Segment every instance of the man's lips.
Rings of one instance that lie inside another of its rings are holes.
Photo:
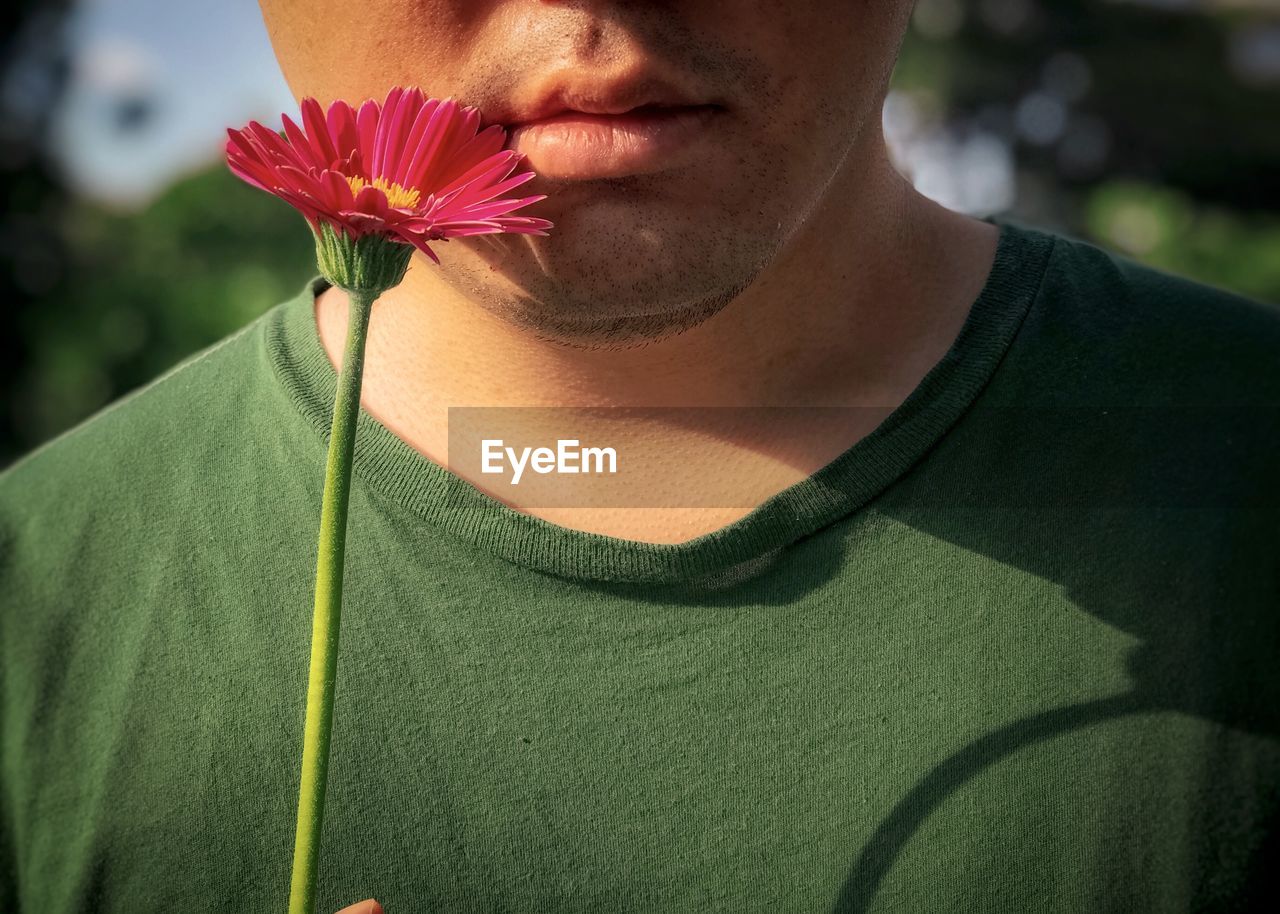
[[[614,177],[660,171],[685,162],[707,138],[721,109],[718,105],[670,106],[645,105],[620,114],[593,114],[569,110],[532,121],[512,125],[509,146],[526,156],[530,167],[539,175],[559,179],[582,179]]]

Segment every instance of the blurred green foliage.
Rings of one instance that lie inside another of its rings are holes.
[[[20,332],[28,342],[25,370],[11,399],[22,446],[36,443],[72,425],[106,403],[161,374],[189,354],[220,339],[279,302],[298,293],[315,270],[313,238],[303,218],[287,204],[240,181],[220,164],[174,185],[142,213],[115,213],[84,200],[72,199],[58,218],[69,250],[68,279],[38,307],[22,311]]]
[[[908,93],[921,117],[940,119],[954,134],[986,133],[1010,149],[1016,165],[1017,198],[1009,215],[1025,222],[1059,230],[1158,268],[1267,302],[1280,303],[1280,22],[1280,6],[1266,0],[1096,3],[1083,0],[916,0],[914,19],[894,74],[893,87]],[[1106,150],[1095,162],[1080,156],[1081,138]],[[1033,98],[1043,119],[1061,123],[1035,136]]]
[[[1120,180],[1103,182],[1083,196],[1086,235],[1105,246],[1161,269],[1183,275],[1263,301],[1280,302],[1280,217],[1265,212],[1241,213],[1220,205],[1197,205],[1195,199],[1183,191],[1131,181]]]

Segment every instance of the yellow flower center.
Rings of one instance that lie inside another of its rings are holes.
[[[387,198],[388,205],[394,208],[412,208],[418,206],[420,199],[420,194],[417,189],[405,188],[382,177],[376,178],[373,182],[369,182],[359,176],[352,176],[347,178],[353,192],[357,194],[365,186],[370,183],[375,187],[383,191]]]

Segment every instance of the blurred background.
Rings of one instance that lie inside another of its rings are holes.
[[[230,176],[221,159],[225,128],[256,119],[278,128],[280,112],[297,108],[275,64],[255,0],[197,4],[157,0],[16,0],[4,5],[0,86],[0,292],[13,323],[0,338],[0,468],[301,290],[315,270],[310,233],[292,208]],[[897,165],[922,192],[952,208],[976,215],[994,214],[1073,235],[1162,269],[1269,302],[1280,302],[1280,0],[919,0],[884,111],[886,133]]]

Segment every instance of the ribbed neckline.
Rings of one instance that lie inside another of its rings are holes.
[[[771,554],[861,508],[909,469],[953,425],[990,379],[1037,295],[1056,240],[1052,234],[995,217],[986,218],[1000,229],[993,267],[950,349],[909,395],[874,430],[817,472],[774,496],[742,518],[714,532],[680,544],[653,544],[573,530],[518,512],[477,489],[424,456],[363,409],[358,413],[354,471],[361,482],[433,527],[515,563],[564,577],[597,581],[675,584],[715,578],[764,561]],[[316,276],[299,295],[264,315],[267,351],[278,380],[327,449],[337,377],[320,340],[314,314],[315,299],[328,285]]]

